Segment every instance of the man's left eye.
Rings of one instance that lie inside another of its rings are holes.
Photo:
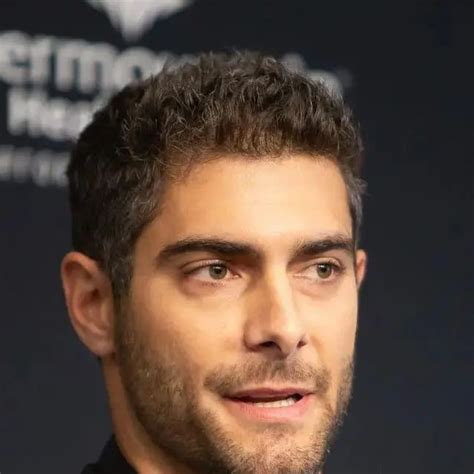
[[[219,280],[225,278],[227,275],[229,271],[227,267],[223,265],[215,264],[206,267],[208,271],[210,277],[215,280]]]
[[[318,262],[314,264],[309,267],[303,272],[303,276],[320,282],[333,280],[335,278],[341,273],[343,272],[343,267],[337,263],[328,261]]]
[[[321,279],[327,279],[331,277],[336,270],[334,264],[327,262],[323,263],[320,263],[316,264],[316,271],[318,275]]]

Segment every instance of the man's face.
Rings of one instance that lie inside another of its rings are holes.
[[[196,166],[184,180],[170,185],[165,194],[161,213],[144,231],[136,243],[133,273],[128,303],[117,320],[116,345],[122,379],[133,411],[152,442],[162,451],[198,472],[267,473],[294,473],[315,472],[321,468],[327,446],[347,406],[350,394],[357,315],[357,279],[363,278],[363,252],[351,252],[352,227],[345,187],[341,174],[332,162],[301,156],[275,160],[247,160],[243,158],[224,158]]]

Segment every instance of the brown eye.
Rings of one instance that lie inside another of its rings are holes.
[[[212,279],[224,279],[227,274],[228,270],[225,266],[221,265],[210,265],[209,268],[209,274]]]
[[[325,279],[330,278],[334,270],[333,265],[330,263],[320,263],[316,265],[316,270],[318,275],[321,279]]]

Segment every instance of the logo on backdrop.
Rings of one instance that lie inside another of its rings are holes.
[[[71,143],[90,120],[93,113],[111,94],[130,82],[159,72],[168,62],[175,66],[197,59],[191,54],[176,54],[170,51],[150,49],[142,44],[121,47],[115,44],[88,40],[85,32],[82,38],[70,38],[44,34],[37,35],[18,30],[0,31],[0,92],[6,96],[0,98],[0,104],[6,104],[6,108],[0,111],[0,181],[33,183],[41,187],[52,186],[63,187],[66,183],[64,170],[67,165]],[[114,26],[129,40],[136,39],[151,27],[158,19],[168,17],[191,4],[192,0],[84,0],[85,10],[90,10],[85,3],[105,12]],[[293,70],[302,73],[315,80],[322,80],[330,90],[340,94],[352,85],[352,74],[344,68],[332,71],[311,68],[299,52],[286,52],[280,56],[280,60]]]
[[[104,11],[115,28],[119,30],[124,38],[128,41],[135,41],[153,26],[154,22],[159,18],[166,18],[183,9],[191,3],[191,0],[85,0],[95,8]]]

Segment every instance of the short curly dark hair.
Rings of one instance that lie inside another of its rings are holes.
[[[111,98],[107,105],[96,113],[75,144],[67,171],[72,217],[72,247],[96,260],[110,277],[115,298],[119,299],[127,292],[131,276],[134,245],[143,229],[157,214],[165,183],[178,178],[180,171],[218,154],[245,156],[252,160],[268,155],[275,158],[290,153],[304,153],[318,158],[325,157],[338,165],[345,180],[353,224],[353,238],[357,241],[362,212],[362,196],[364,184],[360,177],[362,146],[360,134],[349,110],[340,97],[331,94],[324,85],[289,70],[274,58],[251,52],[237,52],[230,54],[201,54],[195,62],[175,67],[167,67],[157,75],[129,85]]]

